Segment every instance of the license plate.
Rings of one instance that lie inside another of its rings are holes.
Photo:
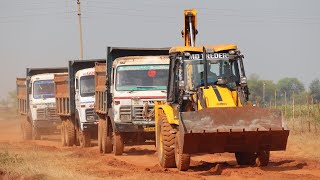
[[[155,131],[155,127],[145,127],[144,130],[146,132],[154,132]]]

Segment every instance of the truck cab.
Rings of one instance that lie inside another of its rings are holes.
[[[31,139],[37,140],[41,138],[41,135],[49,135],[58,132],[57,127],[60,125],[61,121],[59,117],[56,112],[56,105],[54,83],[54,75],[63,73],[67,71],[67,68],[27,68],[26,74],[26,78],[17,78],[17,93],[19,113],[26,118],[22,121],[21,126],[24,140]]]
[[[111,91],[113,98],[112,104],[114,117],[114,122],[120,131],[128,131],[141,130],[146,131],[154,129],[154,120],[152,115],[154,106],[154,101],[161,100],[165,100],[166,98],[167,77],[169,66],[169,61],[168,56],[147,56],[143,57],[135,56],[130,57],[124,57],[116,59],[113,63],[112,74],[113,74]]]
[[[88,132],[88,134],[86,138],[90,138],[94,135],[92,134],[97,131],[97,118],[96,114],[94,110],[95,94],[95,81],[94,77],[95,69],[93,68],[86,68],[88,69],[83,69],[76,72],[75,77],[75,94],[76,116],[76,120],[79,124],[79,133],[84,133]]]
[[[48,131],[52,132],[56,130],[56,128],[59,124],[61,122],[59,117],[55,112],[55,107],[54,84],[53,80],[54,74],[52,73],[41,74],[35,75],[30,78],[30,86],[29,103],[29,107],[32,121],[33,137],[35,139],[40,139],[40,136],[48,133]]]

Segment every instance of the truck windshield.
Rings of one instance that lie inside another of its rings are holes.
[[[207,71],[208,85],[226,85],[230,87],[228,88],[233,88],[237,82],[238,84],[239,79],[239,72],[238,61],[234,60],[207,60],[208,66],[207,64],[208,69]],[[191,61],[188,61],[185,65],[186,72],[185,75],[188,82],[187,83],[187,88],[191,90],[193,90],[198,87],[204,85],[204,61],[202,60],[195,60]]]
[[[80,79],[80,95],[83,97],[94,96],[95,92],[95,86],[94,75],[90,75],[88,76],[82,76]]]
[[[169,65],[124,65],[126,66],[121,66],[117,67],[116,88],[116,90],[123,91],[136,91],[159,90],[166,90],[168,77],[168,73]]]
[[[44,98],[53,98],[55,97],[54,92],[54,84],[53,80],[38,80],[40,81],[35,81],[33,87],[33,98],[37,99]]]

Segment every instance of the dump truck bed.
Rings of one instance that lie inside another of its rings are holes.
[[[54,77],[55,90],[56,106],[56,111],[58,115],[65,116],[69,116],[71,115],[70,110],[70,100],[68,84],[69,86],[68,76],[69,78],[68,73],[64,73],[62,74],[55,74]]]
[[[27,113],[27,95],[26,82],[26,78],[17,78],[16,81],[17,94],[18,104],[18,112],[21,114],[26,115]]]
[[[106,98],[105,94],[106,90],[106,63],[96,63],[95,66],[95,105],[95,109],[97,113],[100,113],[105,114],[106,112],[106,107],[104,101],[105,103]]]

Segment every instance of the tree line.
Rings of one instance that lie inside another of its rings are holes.
[[[300,104],[304,104],[306,101],[306,97],[311,97],[315,100],[313,102],[320,101],[320,81],[317,77],[310,83],[309,87],[306,88],[302,82],[296,78],[292,77],[286,77],[281,79],[275,83],[274,81],[261,79],[258,74],[251,74],[248,78],[248,85],[250,93],[250,101],[256,104],[263,106],[268,106],[271,101],[272,103],[277,102],[280,104],[285,100],[289,103],[293,96],[295,100],[295,103]]]

